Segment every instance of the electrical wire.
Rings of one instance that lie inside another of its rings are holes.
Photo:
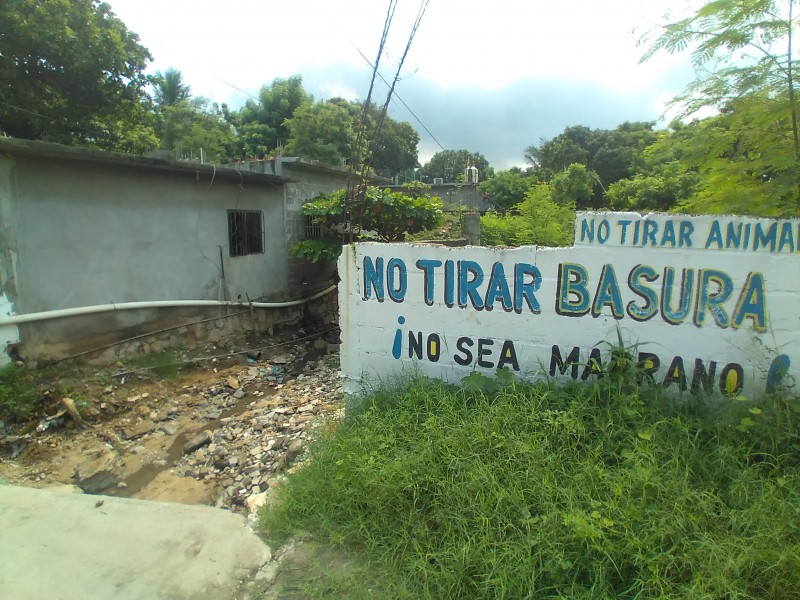
[[[395,90],[392,99],[400,102],[406,109],[416,120],[424,130],[439,147],[444,151],[446,149],[439,141],[430,130],[422,121],[420,118],[399,95]],[[354,47],[371,68],[374,68],[372,64],[367,57],[363,54],[359,48],[354,45]],[[389,82],[378,72],[378,76],[388,88],[390,86]]]

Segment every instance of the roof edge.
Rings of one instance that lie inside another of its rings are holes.
[[[0,137],[0,153],[11,154],[21,154],[45,158],[132,167],[175,172],[207,173],[217,177],[268,181],[274,183],[286,183],[294,181],[286,177],[269,173],[261,173],[238,169],[234,166],[182,161],[141,156],[77,146],[70,146],[42,141],[5,137]]]

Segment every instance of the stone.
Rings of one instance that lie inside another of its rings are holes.
[[[227,379],[227,383],[229,387],[235,390],[238,390],[240,386],[239,380],[233,376],[229,376]]]
[[[120,481],[122,467],[118,460],[118,456],[111,451],[101,453],[84,461],[76,467],[73,476],[76,485],[86,493],[97,494],[115,485]]]
[[[297,457],[297,456],[303,452],[304,446],[302,440],[294,440],[289,446],[284,456],[286,466],[290,465]]]
[[[252,494],[245,499],[245,505],[249,513],[253,513],[257,511],[260,507],[266,505],[268,492],[259,492]]]
[[[238,389],[234,392],[233,396],[234,398],[239,399],[243,398],[246,395],[243,389]]]
[[[148,419],[146,419],[135,425],[124,429],[123,433],[127,439],[134,439],[142,436],[155,430],[156,426],[154,422]]]
[[[177,424],[173,423],[163,423],[159,429],[168,436],[172,436],[176,434],[178,430]]]
[[[189,441],[184,445],[183,453],[186,454],[190,453],[207,444],[211,443],[212,439],[211,433],[208,431],[204,431],[197,435]]]

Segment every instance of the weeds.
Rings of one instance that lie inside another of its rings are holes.
[[[180,371],[180,362],[173,350],[163,350],[133,357],[128,363],[131,370],[137,370],[148,371],[163,379],[171,379],[176,377]]]
[[[483,389],[475,377],[466,388],[423,379],[411,380],[400,389],[377,390],[364,404],[363,412],[324,434],[312,448],[310,464],[287,481],[279,503],[261,515],[261,527],[276,539],[305,528],[321,539],[363,550],[365,560],[381,569],[381,581],[395,597],[426,598],[795,598],[800,587],[800,524],[800,445],[796,402],[771,397],[756,404],[730,400],[720,403],[669,400],[631,375],[633,367],[619,359],[615,367],[625,375],[600,378],[595,386],[507,383]]]
[[[28,367],[14,364],[10,364],[0,368],[0,420],[14,422],[23,421],[35,414],[39,404],[40,396],[34,381],[35,371]]]

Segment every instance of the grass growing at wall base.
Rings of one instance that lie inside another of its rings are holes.
[[[288,480],[277,505],[261,514],[261,526],[274,540],[302,529],[312,531],[318,539],[359,549],[387,597],[426,598],[796,598],[800,589],[800,454],[796,400],[767,399],[759,403],[663,399],[656,389],[606,378],[593,387],[509,384],[490,389],[455,387],[421,378],[399,388],[375,392],[361,414],[325,431],[312,449],[310,464]],[[357,578],[352,588],[335,597],[363,596]]]

